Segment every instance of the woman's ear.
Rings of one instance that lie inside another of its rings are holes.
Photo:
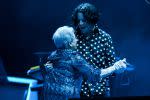
[[[72,47],[72,43],[69,43],[69,46]]]
[[[64,45],[66,49],[68,46],[70,46],[70,42],[69,44],[68,41],[64,41]]]

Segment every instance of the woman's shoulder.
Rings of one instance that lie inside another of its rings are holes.
[[[79,55],[79,54],[76,50],[70,49],[61,49],[63,50],[58,50],[52,51],[48,57],[48,60],[54,60],[60,58],[61,58],[64,57],[62,58],[75,57]]]
[[[57,54],[57,50],[53,51],[48,55],[48,60],[53,60],[58,58],[60,56]]]

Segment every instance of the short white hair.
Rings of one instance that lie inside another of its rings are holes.
[[[63,27],[59,27],[55,32],[56,33],[54,33],[52,38],[57,48],[67,48],[65,47],[70,46],[68,45],[72,43],[74,39],[76,39],[74,32],[74,29],[72,27],[66,26],[61,26]]]

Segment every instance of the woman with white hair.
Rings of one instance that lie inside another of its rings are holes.
[[[95,69],[92,65],[88,64],[83,58],[83,57],[79,55],[79,54],[76,50],[76,45],[77,40],[74,33],[74,29],[72,27],[66,26],[62,26],[64,27],[59,27],[54,34],[53,37],[54,44],[56,45],[57,49],[57,50],[52,52],[48,58],[48,62],[46,65],[46,73],[44,76],[45,81],[44,84],[44,99],[47,100],[66,100],[70,98],[80,98],[80,92],[83,78],[84,79],[88,80],[87,82],[93,83],[93,84],[97,82],[95,81],[100,81],[101,79],[102,78],[113,73],[114,72],[121,72],[126,69],[125,59],[117,62],[111,67],[104,69],[98,70],[100,69]],[[52,63],[52,66],[49,66],[48,63]]]
[[[76,45],[77,40],[74,33],[74,29],[71,27],[67,26],[63,26],[63,27],[58,28],[54,34],[53,36],[53,40],[55,44],[58,49],[71,49],[77,46]]]

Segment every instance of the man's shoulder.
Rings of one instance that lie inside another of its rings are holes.
[[[105,31],[101,29],[99,29],[99,34],[104,38],[110,39],[111,38],[110,34]]]

